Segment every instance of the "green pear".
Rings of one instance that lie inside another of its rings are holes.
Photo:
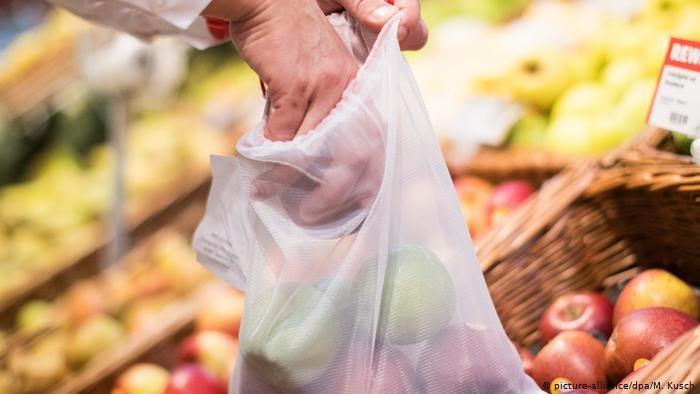
[[[674,22],[680,14],[684,13],[687,6],[695,2],[692,0],[647,0],[639,18],[643,23],[660,28],[667,28],[673,25]]]
[[[568,65],[572,73],[574,82],[592,81],[597,79],[605,62],[605,54],[604,47],[598,42],[592,39],[591,41],[580,45],[580,47],[576,48],[575,56],[571,56],[569,59]]]
[[[641,79],[644,74],[644,69],[642,64],[638,58],[629,58],[618,58],[607,64],[602,73],[601,79],[604,84],[618,94],[620,94],[633,83],[638,80]]]
[[[620,109],[629,120],[629,128],[634,132],[638,132],[645,126],[647,113],[652,103],[654,94],[656,87],[656,79],[647,78],[638,80],[629,86],[622,95],[619,105]]]
[[[660,73],[670,41],[670,34],[666,33],[660,33],[649,40],[647,44],[643,49],[641,53],[641,58],[639,58],[643,67],[643,75],[648,78],[657,78]]]
[[[547,123],[548,121],[546,117],[538,113],[530,113],[525,115],[516,123],[511,131],[509,139],[509,145],[515,147],[537,149],[543,148],[545,144]]]
[[[513,65],[505,77],[505,85],[509,87],[510,92],[515,99],[525,103],[529,103],[542,109],[549,109],[554,102],[573,82],[573,75],[565,56],[557,51],[543,50],[531,54],[521,59]]]
[[[589,116],[597,114],[610,107],[614,106],[617,100],[617,93],[615,89],[598,83],[586,82],[574,86],[567,90],[555,103],[552,109],[552,117],[571,116]]]
[[[693,4],[685,6],[676,19],[672,28],[672,36],[697,41],[700,41],[700,17],[700,4]]]
[[[546,145],[548,150],[564,154],[577,155],[585,155],[597,153],[597,149],[592,146],[591,133],[594,127],[594,120],[589,116],[578,116],[563,116],[551,120],[546,132]]]

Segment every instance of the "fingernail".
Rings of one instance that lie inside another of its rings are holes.
[[[390,15],[396,12],[396,10],[394,7],[386,5],[382,5],[375,9],[372,13],[371,18],[376,21],[383,21]]]

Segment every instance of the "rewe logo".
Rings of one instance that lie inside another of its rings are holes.
[[[677,43],[673,43],[669,56],[670,60],[675,62],[684,63],[692,65],[700,65],[700,48],[688,45]]]

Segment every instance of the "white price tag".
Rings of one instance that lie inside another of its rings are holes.
[[[682,39],[672,38],[666,56],[648,118],[648,124],[668,130],[683,133],[695,138],[700,138],[700,43]]]

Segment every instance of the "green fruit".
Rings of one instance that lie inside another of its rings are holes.
[[[531,104],[542,109],[549,109],[556,99],[571,85],[574,77],[564,54],[553,51],[540,51],[520,59],[509,71],[505,78],[505,82],[514,98],[522,102]]]
[[[629,128],[631,132],[636,133],[642,130],[646,124],[646,116],[652,102],[656,86],[656,80],[649,78],[639,80],[631,84],[624,92],[619,103],[619,109],[629,121]]]
[[[301,284],[286,284],[276,288],[267,290],[253,298],[253,302],[247,307],[240,334],[240,346],[241,354],[248,366],[254,369],[268,383],[283,391],[291,391],[312,381],[325,371],[340,349],[340,337],[335,303],[322,292],[310,286]]]
[[[78,327],[69,340],[68,351],[68,356],[70,361],[73,365],[80,366],[85,364],[97,355],[112,347],[121,341],[125,336],[125,331],[122,325],[112,317],[98,314],[93,316]]]
[[[554,119],[549,125],[546,134],[546,143],[548,150],[559,153],[575,155],[585,155],[595,153],[599,150],[592,145],[591,134],[594,127],[594,121],[590,117],[582,116],[568,116]]]
[[[690,150],[692,142],[693,144],[694,139],[685,134],[676,132],[672,132],[673,139],[679,153],[686,155],[690,155]]]
[[[643,66],[638,57],[631,57],[629,58],[623,58],[614,60],[605,67],[602,74],[602,80],[604,84],[612,89],[617,93],[621,93],[636,81],[643,77],[644,71]]]
[[[612,89],[603,85],[594,83],[581,83],[567,90],[555,103],[552,110],[552,117],[569,116],[590,116],[599,113],[608,108],[614,106],[617,99],[617,93]]]
[[[511,131],[509,145],[515,147],[532,148],[536,149],[544,146],[546,136],[545,132],[547,125],[547,118],[539,114],[527,114],[520,119],[515,125]]]
[[[52,305],[45,301],[37,300],[25,304],[19,311],[17,317],[17,327],[20,332],[24,334],[30,334],[35,333],[49,327],[52,321],[53,312]]]
[[[395,344],[401,345],[417,343],[430,337],[448,325],[456,311],[456,297],[454,285],[451,276],[442,262],[429,250],[420,246],[408,245],[395,249],[389,253],[382,287],[377,285],[377,269],[379,265],[374,261],[369,262],[358,276],[358,286],[361,297],[371,298],[378,287],[382,290],[379,314],[378,341],[387,340]]]

